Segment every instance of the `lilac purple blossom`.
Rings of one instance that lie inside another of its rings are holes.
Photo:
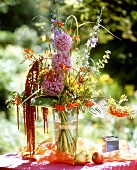
[[[63,78],[62,74],[56,73],[52,71],[51,71],[47,73],[46,73],[44,77],[44,79],[42,85],[44,92],[45,90],[46,95],[55,96],[56,96],[61,93],[64,89]]]
[[[60,34],[61,33],[57,30],[52,31],[54,32],[54,38]]]
[[[98,41],[98,38],[91,38],[91,47],[94,47],[94,49]]]
[[[70,36],[68,34],[62,33],[57,36],[56,37],[54,40],[54,45],[58,51],[64,51],[68,52],[70,49],[72,44],[72,40]]]
[[[54,34],[54,37],[52,39],[53,44],[52,45],[55,50],[54,40],[60,33],[57,29],[53,30],[55,29],[52,30]]]
[[[51,19],[51,22],[53,22],[57,23],[57,20],[53,19]]]
[[[52,57],[52,64],[51,62],[52,67],[56,72],[60,72],[62,69],[61,65],[67,66],[71,66],[72,65],[72,61],[70,56],[65,52],[62,52],[60,51]],[[68,71],[70,70],[69,68]]]
[[[58,20],[56,19],[51,19],[52,24],[51,25],[51,31],[54,31],[55,29],[55,25],[53,24],[58,22]]]
[[[87,48],[85,50],[84,57],[82,59],[82,65],[84,65],[88,67],[89,66],[89,62],[88,61],[90,57],[90,52],[93,47],[94,49],[97,44],[98,40],[99,39],[95,36],[97,36],[97,32],[99,31],[99,25],[95,26],[94,25],[94,29],[95,31],[89,35],[92,37],[89,39],[88,40],[86,44],[85,44]]]
[[[98,38],[94,38],[96,37],[88,39],[87,43],[86,44],[87,48],[91,48],[92,46],[94,49],[98,41]]]

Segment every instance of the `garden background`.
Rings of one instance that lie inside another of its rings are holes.
[[[49,34],[50,27],[45,18],[49,19],[51,16],[52,5],[50,0],[0,0],[0,154],[11,152],[16,152],[17,147],[26,145],[26,138],[24,134],[23,123],[23,117],[21,113],[20,130],[17,129],[16,110],[15,106],[10,109],[8,109],[5,103],[10,97],[12,91],[17,91],[22,92],[24,87],[25,77],[29,68],[27,62],[21,65],[20,63],[22,59],[22,52],[24,48],[32,48],[39,53],[47,48],[45,43],[46,34]],[[101,25],[107,29],[100,28],[99,37],[99,41],[97,47],[91,51],[91,58],[97,60],[104,55],[104,51],[109,50],[111,51],[111,58],[102,71],[100,79],[100,85],[104,86],[105,92],[118,100],[121,95],[126,94],[130,100],[127,104],[132,106],[136,114],[137,110],[136,101],[137,103],[137,83],[136,79],[137,75],[137,10],[136,12],[137,2],[130,0],[120,0],[116,1],[112,0],[109,1],[105,0],[57,0],[57,8],[61,15],[60,17],[63,22],[70,15],[74,15],[77,17],[79,24],[89,21],[91,22],[95,22],[97,17],[100,13],[101,8],[104,6]],[[137,147],[137,115],[134,119],[122,118],[106,118],[104,119],[96,117],[87,113],[83,115],[79,114],[79,136],[89,139],[95,143],[101,142],[101,136],[114,135],[119,137],[120,139],[128,141],[131,147]],[[48,138],[53,136],[52,112],[48,115],[49,121],[49,129],[48,133],[44,134],[43,129],[43,122],[41,118],[37,122],[37,143],[41,142]],[[87,24],[80,28],[79,32],[81,39],[80,48],[82,49],[92,29],[93,24]],[[112,36],[107,30],[114,34],[116,37]],[[98,101],[101,107],[102,105],[102,101]]]

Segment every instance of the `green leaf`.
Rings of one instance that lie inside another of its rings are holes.
[[[31,100],[31,106],[35,106],[44,107],[44,106],[49,107],[53,107],[54,105],[54,101],[58,100],[59,99],[55,96],[41,96],[33,98]]]
[[[88,109],[89,113],[90,113],[97,117],[105,118],[104,117],[104,115],[102,110],[100,110],[102,109],[98,107],[100,106],[94,105],[91,107],[89,107],[89,111]]]

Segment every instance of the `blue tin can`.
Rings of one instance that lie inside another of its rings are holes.
[[[104,152],[108,152],[116,150],[119,150],[119,138],[116,136],[106,136],[102,137],[102,150],[103,154]]]

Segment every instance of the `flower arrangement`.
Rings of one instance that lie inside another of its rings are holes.
[[[35,150],[35,122],[38,118],[38,114],[37,107],[41,106],[44,122],[44,130],[47,123],[48,107],[52,107],[54,111],[56,110],[61,120],[61,124],[68,122],[68,120],[72,121],[70,115],[73,111],[78,115],[79,111],[83,112],[86,110],[90,113],[99,116],[104,116],[101,110],[95,102],[94,99],[104,97],[104,91],[99,87],[98,82],[98,78],[100,74],[100,69],[104,68],[110,57],[110,51],[105,51],[103,58],[96,63],[94,61],[90,56],[91,49],[96,47],[98,40],[98,33],[100,29],[101,25],[101,20],[102,10],[101,13],[93,27],[93,31],[88,39],[83,53],[79,50],[78,46],[80,42],[80,36],[77,29],[85,24],[78,25],[76,17],[72,15],[68,17],[64,23],[61,22],[56,14],[54,13],[50,22],[51,24],[51,36],[46,35],[46,42],[48,45],[49,49],[45,51],[41,54],[39,56],[35,55],[34,50],[30,48],[24,49],[23,54],[23,59],[21,63],[25,62],[26,60],[30,60],[31,62],[30,68],[27,75],[26,80],[24,92],[20,94],[14,91],[12,99],[7,102],[10,104],[15,104],[17,108],[18,128],[19,126],[19,106],[23,106],[24,122],[24,128],[27,135],[27,144],[30,151],[34,154]],[[131,108],[127,106],[123,106],[123,102],[127,101],[127,97],[124,95],[122,95],[119,102],[111,97],[105,97],[105,105],[107,113],[119,117],[129,116],[131,119],[133,116],[133,112]],[[60,137],[56,142],[59,150],[65,152],[72,154],[75,153],[77,137],[72,132],[70,129],[66,127],[58,132]],[[75,24],[75,29],[68,23],[71,19]],[[63,143],[60,146],[60,140]]]

